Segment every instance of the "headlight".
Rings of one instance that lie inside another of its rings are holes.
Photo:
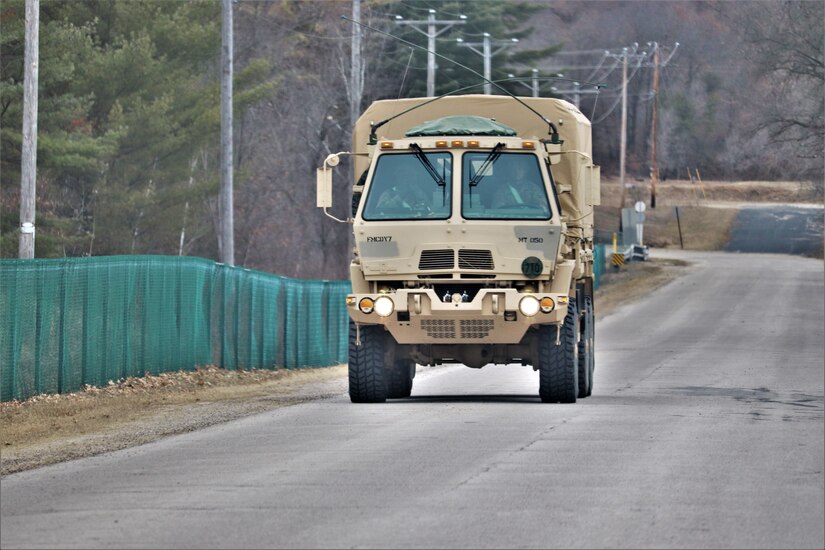
[[[532,296],[524,296],[519,303],[519,309],[522,314],[528,317],[531,317],[537,314],[540,308],[540,302],[536,297]]]
[[[387,317],[393,313],[394,309],[394,304],[392,299],[387,296],[381,296],[376,299],[374,303],[374,310],[379,316],[383,317]]]
[[[360,311],[366,314],[372,313],[374,306],[374,301],[370,298],[363,298],[359,303],[359,307]]]
[[[549,297],[543,297],[540,302],[541,311],[544,313],[548,313],[552,312],[555,306],[554,300]]]

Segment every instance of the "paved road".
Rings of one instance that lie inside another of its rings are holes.
[[[535,396],[538,377],[528,369],[514,366],[473,371],[462,367],[430,369],[418,376],[412,399],[374,406],[349,404],[345,396],[290,407],[129,450],[8,476],[2,480],[2,547],[411,547],[646,547],[821,548],[825,545],[823,379],[823,261],[789,256],[667,252],[697,262],[691,273],[602,321],[597,330],[597,381],[593,397],[573,405],[542,405]]]
[[[782,253],[812,256],[821,255],[823,248],[823,226],[825,212],[821,206],[766,205],[752,207],[740,208],[737,214],[737,218],[731,230],[730,240],[725,247],[726,251]]]

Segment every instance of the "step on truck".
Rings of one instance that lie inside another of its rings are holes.
[[[354,182],[352,196],[353,257],[350,268],[352,291],[345,300],[349,318],[349,396],[354,403],[377,402],[410,396],[417,365],[428,366],[457,362],[473,368],[499,364],[521,364],[539,371],[539,396],[543,402],[572,403],[591,394],[594,374],[593,237],[593,208],[600,200],[600,168],[592,163],[591,123],[574,105],[559,99],[477,95],[375,101],[362,115],[353,130],[353,152],[330,154],[317,174],[318,204],[326,213],[332,202],[332,171],[343,155],[352,155]]]

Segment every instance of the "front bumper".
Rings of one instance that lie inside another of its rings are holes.
[[[481,289],[471,302],[443,302],[432,289],[400,289],[386,294],[348,294],[348,312],[353,321],[359,324],[385,326],[399,344],[467,344],[478,343],[501,344],[518,344],[532,325],[562,323],[567,313],[567,294],[549,293],[534,294],[537,299],[551,297],[556,307],[549,313],[539,312],[531,316],[523,315],[519,309],[519,302],[527,295],[514,289]],[[383,317],[374,312],[365,314],[357,306],[363,298],[377,299],[380,295],[388,297],[393,301],[394,309],[390,316]]]

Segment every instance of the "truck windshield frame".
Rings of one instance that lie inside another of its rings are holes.
[[[538,157],[533,153],[510,152],[500,152],[480,179],[476,171],[482,169],[485,159],[489,158],[489,152],[479,151],[477,152],[466,152],[462,154],[461,208],[462,218],[469,220],[517,220],[546,221],[552,219],[552,211]]]
[[[367,194],[361,217],[367,221],[447,220],[452,216],[452,191],[453,155],[448,152],[424,152],[423,156],[428,160],[429,166],[423,160],[419,152],[384,153],[378,157],[371,179],[367,187]],[[435,168],[439,177],[447,185],[441,185],[431,172],[431,168]]]

